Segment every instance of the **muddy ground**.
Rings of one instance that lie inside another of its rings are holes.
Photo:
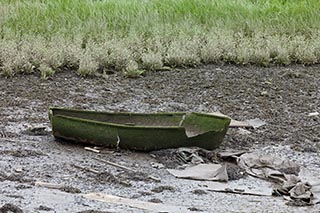
[[[264,197],[210,192],[205,189],[206,182],[177,179],[168,173],[165,168],[155,168],[151,165],[160,161],[155,155],[124,150],[110,150],[103,155],[84,150],[84,145],[58,141],[51,136],[47,110],[49,106],[59,106],[111,111],[155,112],[162,111],[187,111],[208,112],[219,111],[237,120],[260,118],[268,124],[252,131],[251,134],[240,134],[237,129],[230,129],[220,149],[254,150],[290,159],[308,168],[315,173],[320,173],[320,116],[308,116],[309,113],[320,111],[320,66],[306,67],[299,66],[263,68],[258,67],[208,66],[202,68],[170,71],[152,72],[141,78],[135,79],[128,79],[118,74],[110,75],[106,78],[81,78],[72,73],[59,73],[51,80],[42,81],[38,76],[18,76],[11,79],[0,79],[0,207],[6,204],[11,204],[0,210],[5,213],[7,208],[17,207],[26,212],[144,212],[141,210],[124,205],[105,203],[84,198],[83,193],[98,192],[145,201],[156,202],[189,208],[190,211],[216,212],[320,212],[320,205],[305,207],[288,206],[282,197]],[[95,160],[97,157],[115,162],[137,170],[141,173],[132,174]],[[34,185],[37,181],[59,184],[66,187],[59,189],[51,189]],[[43,133],[34,135],[25,130],[38,126],[47,127]],[[161,183],[148,179],[146,174],[161,178]],[[81,169],[81,167],[97,170],[100,174]]]

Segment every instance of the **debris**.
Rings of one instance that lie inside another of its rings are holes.
[[[247,152],[245,151],[231,150],[227,150],[225,151],[220,152],[216,155],[221,159],[227,161],[233,161],[237,159],[238,159],[238,157]]]
[[[205,180],[224,181],[228,181],[228,176],[225,165],[217,164],[201,164],[194,166],[190,166],[184,169],[185,170],[168,169],[169,173],[173,175],[178,178],[182,178],[198,180]]]
[[[266,91],[262,91],[260,94],[260,96],[267,96],[268,94],[268,92]]]
[[[258,179],[252,177],[248,177],[237,181],[230,181],[226,183],[218,182],[206,182],[206,190],[218,192],[220,192],[238,194],[248,195],[265,196],[272,196],[272,191],[273,191],[270,183],[266,181]]]
[[[188,208],[183,206],[179,206],[169,205],[161,203],[155,203],[137,200],[130,199],[122,197],[111,195],[104,194],[100,193],[92,193],[84,195],[85,198],[103,202],[126,205],[128,206],[150,211],[155,212],[160,212],[158,211],[165,212],[189,212]]]
[[[260,127],[267,124],[266,123],[266,122],[258,118],[254,119],[244,121],[246,122],[255,129]]]
[[[311,190],[313,197],[312,203],[316,204],[320,203],[320,178],[318,174],[317,176],[312,173],[307,168],[303,167],[301,167],[300,169],[299,176],[300,180],[301,178],[301,182],[306,183],[312,186],[311,189]]]
[[[94,148],[88,147],[84,147],[85,150],[97,153],[101,153],[101,150],[96,149]]]
[[[134,169],[132,169],[130,168],[116,163],[102,159],[98,158],[94,158],[94,159],[108,164],[121,169],[132,172],[137,173],[138,173],[138,171]],[[153,180],[157,182],[159,182],[162,180],[158,178],[151,175],[148,175],[148,178]]]
[[[100,174],[102,173],[98,171],[90,168],[84,167],[77,165],[73,164],[72,166],[79,169],[89,172],[96,174]]]
[[[309,113],[308,116],[310,117],[314,116],[318,116],[319,114],[319,112],[311,112],[313,113]]]
[[[266,122],[261,120],[262,119],[256,118],[254,119],[252,119],[244,121],[239,121],[232,119],[231,120],[229,127],[230,128],[253,128],[255,129],[260,127],[266,124]]]
[[[50,183],[43,182],[37,181],[36,183],[35,181],[35,186],[39,186],[48,188],[53,189],[57,189],[61,191],[63,191],[69,193],[81,193],[81,191],[77,188],[63,185]]]
[[[312,194],[310,190],[311,186],[309,186],[306,184],[299,182],[289,191],[290,195],[291,198],[297,200],[295,199],[300,199],[306,201],[310,201]]]
[[[108,150],[107,148],[103,147],[93,146],[95,147],[84,147],[85,150],[90,151],[95,153],[106,154],[113,154],[116,152],[113,150]]]
[[[200,157],[198,152],[199,152],[200,149],[198,148],[179,148],[176,152],[177,157],[183,162],[186,163],[197,164],[204,163],[204,162],[203,158]]]
[[[245,121],[243,121],[231,120],[231,122],[229,126],[229,128],[252,128],[252,126]]]
[[[241,121],[235,120],[224,114],[218,111],[219,112],[213,112],[208,114],[219,116],[224,117],[231,119],[231,121],[229,125],[229,128],[252,128],[253,126],[249,123],[247,122],[249,121]]]
[[[306,205],[312,205],[320,202],[320,178],[314,175],[304,167],[300,167],[296,163],[276,157],[270,155],[266,155],[253,153],[248,153],[240,156],[238,160],[239,166],[245,169],[247,173],[253,176],[277,183],[279,186],[274,188],[273,193],[275,195],[282,196],[286,199],[289,200],[288,205],[299,205],[297,206]],[[295,204],[293,202],[298,202]]]
[[[162,169],[166,167],[161,163],[152,162],[150,163],[153,168]]]
[[[242,155],[241,155],[238,160],[238,165],[245,170],[248,174],[261,178],[281,178],[278,176],[284,173],[287,174],[298,174],[299,170],[299,165],[288,160],[286,160],[270,155],[254,153],[246,153]]]
[[[242,135],[248,135],[252,133],[248,130],[242,128],[238,128],[238,133]]]
[[[148,178],[157,182],[161,182],[161,179],[153,176],[152,175],[148,175]]]
[[[22,173],[23,172],[23,168],[22,167],[18,167],[13,170],[18,173]]]

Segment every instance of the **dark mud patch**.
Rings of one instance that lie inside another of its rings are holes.
[[[166,185],[162,186],[161,186],[153,188],[151,191],[156,193],[160,193],[164,191],[167,191],[172,192],[176,191],[175,187]]]
[[[73,194],[77,194],[81,193],[81,190],[78,188],[70,186],[65,186],[61,188],[59,188],[59,190],[64,192]]]
[[[142,196],[149,196],[153,194],[153,193],[145,191],[139,191],[138,193]]]
[[[35,210],[42,211],[52,211],[55,209],[45,206],[41,205]]]
[[[157,198],[153,198],[149,200],[148,201],[148,202],[157,203],[163,203],[163,201]]]
[[[4,205],[0,208],[0,213],[23,213],[22,209],[21,209],[17,206],[13,204],[8,203]]]
[[[200,209],[195,207],[191,207],[187,209],[190,211],[204,211]]]
[[[203,190],[199,189],[195,189],[197,190],[193,190],[192,193],[198,195],[203,195],[207,194],[207,192]]]
[[[9,194],[5,196],[8,197],[18,199],[24,199],[24,197],[20,195]]]
[[[29,189],[33,187],[29,185],[28,185],[18,185],[14,187],[18,190]]]

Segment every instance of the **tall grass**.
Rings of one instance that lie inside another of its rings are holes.
[[[138,69],[159,69],[163,66],[195,66],[202,63],[215,63],[258,64],[266,66],[274,63],[285,64],[296,63],[311,64],[318,63],[320,59],[320,2],[316,0],[233,0],[227,1],[217,0],[69,0],[2,0],[0,4],[0,44],[13,43],[10,47],[6,45],[2,45],[1,49],[17,47],[10,51],[20,59],[13,60],[6,54],[0,53],[0,72],[15,74],[20,68],[11,64],[23,63],[27,60],[32,66],[32,72],[38,71],[40,64],[47,70],[52,69],[56,71],[66,68],[66,64],[82,74],[93,74],[98,71],[103,72],[108,69],[125,70],[133,61],[138,64]],[[33,64],[30,53],[36,53],[40,58],[38,64]],[[57,48],[68,47],[68,53],[63,53]],[[48,61],[57,61],[55,65]],[[44,53],[48,51],[53,54]],[[24,50],[28,52],[21,53]]]

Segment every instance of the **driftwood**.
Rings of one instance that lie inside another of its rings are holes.
[[[97,171],[97,170],[85,167],[84,167],[77,165],[73,164],[72,166],[79,169],[89,172],[96,174],[101,174],[101,172]]]
[[[65,188],[65,186],[60,184],[56,184],[44,182],[38,181],[36,183],[35,181],[35,186],[39,186],[48,188],[53,189],[61,189]]]
[[[98,158],[93,158],[96,160],[101,162],[106,163],[115,167],[120,168],[124,170],[130,171],[132,172],[136,172],[138,171],[130,168],[116,163],[102,159]]]
[[[73,187],[60,184],[56,184],[44,182],[38,181],[36,183],[35,181],[35,186],[45,187],[51,189],[55,189],[69,193],[73,193],[73,194],[77,193],[81,193],[81,190],[77,188]]]
[[[94,148],[88,147],[84,147],[85,150],[97,153],[101,153],[101,150],[96,149]]]
[[[90,193],[83,196],[85,197],[85,198],[103,202],[111,203],[116,204],[121,204],[140,209],[147,210],[153,212],[157,212],[161,211],[162,212],[190,212],[190,211],[187,207],[181,206],[168,205],[159,203],[155,203],[137,200],[130,199],[117,196],[104,194],[100,193]]]

